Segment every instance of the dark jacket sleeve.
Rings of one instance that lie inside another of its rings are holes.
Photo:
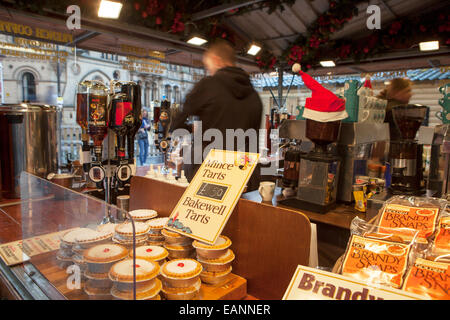
[[[176,129],[182,128],[190,130],[190,129],[185,123],[188,117],[194,115],[199,115],[202,109],[206,107],[210,102],[212,98],[211,96],[211,92],[208,88],[210,87],[211,77],[206,77],[198,82],[187,96],[181,110],[173,121],[171,125],[170,132],[172,132]]]

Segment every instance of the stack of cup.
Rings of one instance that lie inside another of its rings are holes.
[[[130,211],[129,210],[129,206],[130,196],[128,195],[119,195],[121,196],[117,196],[116,200],[117,206],[123,211],[118,211],[117,214],[117,219],[120,221],[125,221],[127,218],[126,212]]]

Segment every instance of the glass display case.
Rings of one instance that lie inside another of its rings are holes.
[[[118,299],[131,300],[137,297],[155,299],[159,298],[155,272],[159,267],[158,263],[142,262],[136,263],[136,246],[142,243],[144,222],[132,218],[129,213],[90,196],[74,191],[28,173],[23,172],[20,177],[20,200],[0,204],[0,284],[8,289],[13,297],[19,299],[67,299],[71,300],[90,299]],[[142,271],[138,268],[145,269],[143,274],[150,273],[142,282]],[[136,272],[141,280],[136,286]],[[145,241],[148,231],[145,230]],[[146,290],[147,296],[141,291]]]

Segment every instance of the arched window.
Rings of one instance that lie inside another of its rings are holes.
[[[103,78],[99,75],[95,75],[93,78],[93,80],[100,81],[104,83],[104,82]]]
[[[153,81],[151,88],[151,101],[153,101],[158,100],[157,93],[157,84],[154,82]]]
[[[175,103],[179,104],[181,99],[180,94],[180,90],[178,86],[175,86],[174,89],[174,103]]]
[[[166,85],[165,88],[165,96],[168,101],[171,102],[171,97],[172,89],[170,85]]]
[[[36,87],[35,78],[33,74],[29,72],[25,72],[22,76],[22,100],[25,102],[29,102],[36,101]]]

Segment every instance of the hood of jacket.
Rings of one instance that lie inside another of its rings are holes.
[[[250,80],[249,76],[243,69],[236,67],[226,67],[217,71],[213,77],[222,83],[230,92],[235,98],[240,99],[244,99],[253,92],[253,87]]]

